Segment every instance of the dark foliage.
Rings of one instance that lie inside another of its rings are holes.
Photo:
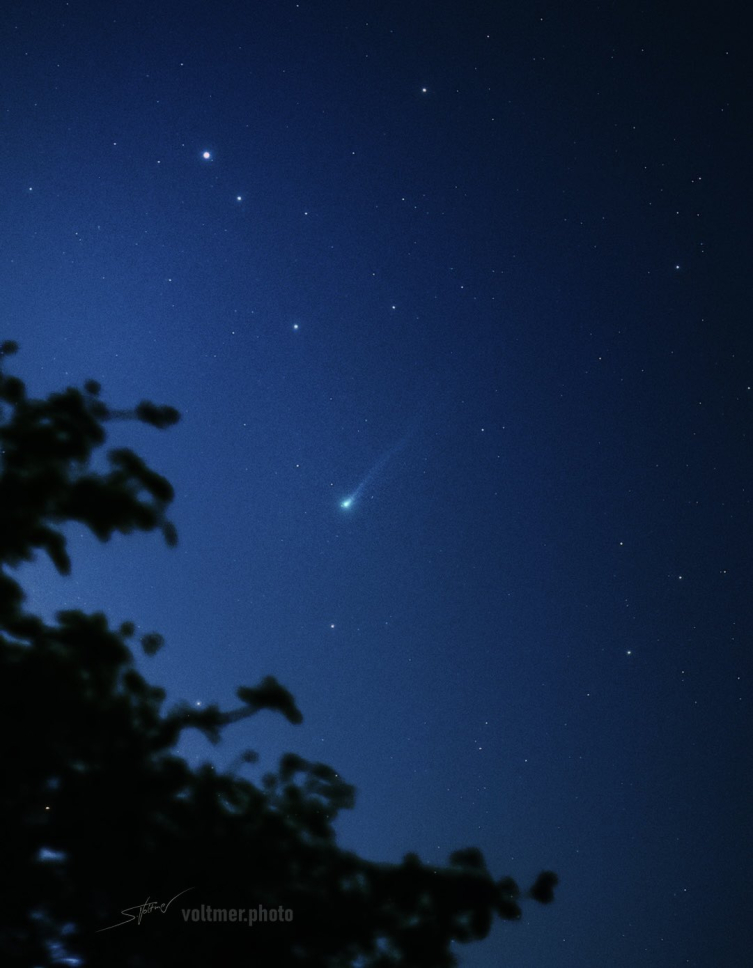
[[[298,724],[303,719],[291,694],[272,677],[238,691],[239,709],[179,707],[163,713],[164,691],[149,684],[135,668],[128,642],[136,632],[132,622],[113,630],[102,613],[59,612],[53,625],[24,610],[24,593],[8,569],[43,550],[63,575],[71,570],[62,526],[73,519],[87,526],[102,541],[119,532],[160,529],[170,545],[176,543],[175,529],[165,516],[173,494],[170,484],[128,449],[110,451],[108,472],[92,471],[91,454],[105,443],[107,421],[131,417],[163,429],[179,419],[176,410],[144,402],[131,412],[110,410],[99,398],[100,388],[94,380],[41,400],[28,399],[23,382],[0,372],[0,756],[4,772],[0,801],[4,837],[0,931],[0,964],[28,966],[60,964],[67,951],[85,965],[130,968],[248,964],[256,966],[395,966],[439,968],[456,964],[450,943],[484,938],[495,917],[519,919],[521,893],[512,878],[494,881],[478,849],[456,851],[445,868],[430,868],[409,854],[399,866],[369,862],[337,846],[332,826],[340,810],[353,807],[354,791],[332,768],[288,753],[260,787],[236,775],[204,767],[193,771],[173,750],[184,728],[195,728],[217,743],[227,725],[269,709]],[[259,925],[215,922],[215,909],[259,908],[291,911],[293,920]],[[167,903],[180,891],[188,891],[164,912],[154,911],[131,923],[121,910],[148,900]],[[543,872],[527,895],[544,904],[552,900],[556,876]],[[163,645],[160,635],[142,636],[141,646],[149,656]],[[181,906],[203,910],[204,921],[183,920]],[[14,353],[16,344],[3,343],[0,357]],[[251,750],[238,759],[254,762]]]

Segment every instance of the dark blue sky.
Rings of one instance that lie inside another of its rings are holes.
[[[193,736],[183,752],[225,766],[251,745],[267,770],[287,748],[330,763],[359,788],[357,808],[341,823],[342,841],[371,857],[394,861],[410,850],[439,863],[456,847],[478,844],[494,873],[530,882],[542,867],[562,878],[554,907],[527,909],[523,925],[499,925],[485,944],[461,950],[469,967],[743,965],[750,954],[751,501],[750,148],[749,47],[733,7],[617,4],[185,2],[5,3],[3,10],[0,188],[4,245],[0,263],[5,335],[22,345],[12,368],[39,394],[93,377],[117,407],[148,397],[180,408],[184,420],[165,435],[144,427],[117,427],[111,439],[131,443],[175,484],[179,548],[169,552],[156,537],[120,539],[105,546],[73,532],[74,575],[61,581],[43,561],[23,569],[32,604],[47,611],[80,606],[165,633],[167,648],[141,665],[177,699],[233,705],[234,688],[273,673],[293,691],[306,719],[297,729],[274,717],[236,726],[218,749]],[[375,469],[350,509],[339,505]]]

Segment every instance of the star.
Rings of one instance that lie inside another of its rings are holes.
[[[210,151],[206,150],[202,153],[202,158],[205,160],[211,160],[212,156]]]

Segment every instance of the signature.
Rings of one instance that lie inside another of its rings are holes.
[[[102,929],[98,929],[97,933],[109,930],[115,927],[130,923],[135,920],[140,925],[143,916],[157,911],[164,914],[175,899],[195,888],[188,888],[173,897],[170,901],[161,903],[156,901],[153,901],[148,897],[144,903],[135,905],[119,911],[127,920],[118,923]],[[134,911],[139,912],[136,914],[129,913]]]

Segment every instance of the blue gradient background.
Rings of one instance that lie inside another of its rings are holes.
[[[439,863],[455,848],[477,843],[495,874],[529,883],[542,867],[557,870],[562,882],[552,908],[527,907],[523,924],[497,926],[485,944],[460,949],[469,967],[744,965],[750,954],[751,517],[750,150],[749,46],[733,6],[443,3],[5,3],[1,17],[2,90],[0,286],[5,334],[22,345],[13,367],[36,394],[95,377],[113,406],[148,398],[179,407],[183,422],[163,435],[145,427],[114,427],[110,440],[133,445],[175,484],[180,545],[171,552],[156,537],[120,538],[105,546],[72,528],[73,577],[61,581],[43,560],[21,570],[33,607],[96,609],[166,635],[166,649],[140,665],[176,699],[232,705],[235,687],[274,673],[294,693],[306,719],[298,729],[273,716],[237,725],[217,749],[191,735],[181,749],[191,762],[231,763],[241,749],[259,748],[262,772],[286,749],[326,761],[359,789],[357,808],[340,822],[341,841],[373,858],[395,861],[410,850]],[[417,429],[345,513],[339,504],[414,424]]]

